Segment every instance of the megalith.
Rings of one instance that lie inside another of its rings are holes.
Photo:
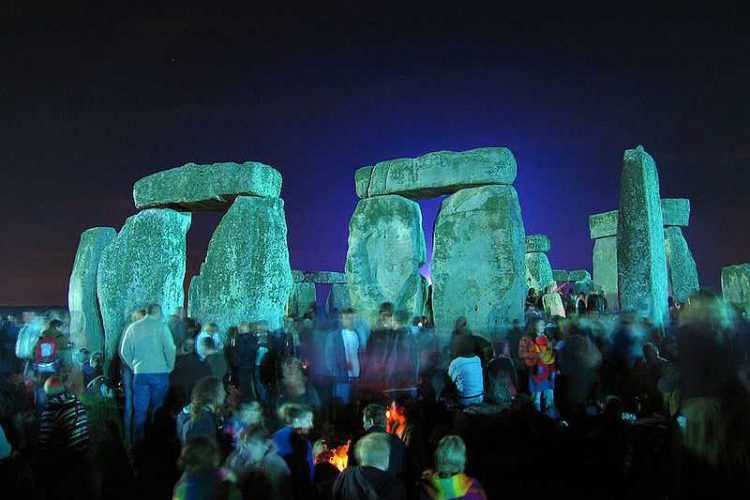
[[[199,303],[199,296],[198,294],[200,286],[200,274],[199,274],[192,277],[189,284],[188,293],[188,301],[187,314],[189,318],[195,318],[201,309]]]
[[[116,229],[109,227],[95,227],[82,232],[69,283],[68,300],[68,308],[70,315],[70,339],[75,345],[77,349],[86,348],[93,352],[103,352],[104,344],[104,333],[97,295],[97,275],[98,267],[103,250],[112,242],[117,235]]]
[[[530,235],[526,237],[525,252],[526,278],[527,288],[531,288],[544,291],[554,280],[551,266],[547,254],[551,250],[551,245],[549,239],[546,235]]]
[[[664,231],[666,256],[671,294],[675,301],[681,303],[686,303],[689,297],[700,289],[697,267],[695,261],[683,233],[682,228],[688,226],[690,215],[690,201],[686,199],[662,199],[662,206],[665,227]]]
[[[191,300],[198,302],[189,307],[194,317],[202,322],[213,321],[223,330],[244,321],[267,321],[271,329],[280,328],[293,286],[287,243],[287,230],[283,200],[279,198],[267,198],[240,196],[234,202],[222,219],[211,238]]]
[[[384,302],[392,302],[397,310],[405,310],[413,316],[421,315],[424,303],[422,278],[418,269],[425,263],[426,253],[421,211],[417,203],[398,195],[386,195],[359,200],[349,225],[348,250],[346,264],[346,276],[351,304],[363,319],[374,321],[380,304]]]
[[[298,318],[304,315],[304,314],[312,304],[316,303],[316,286],[314,282],[303,281],[294,281],[293,287],[289,299],[287,310],[287,315]]]
[[[416,199],[434,197],[445,194],[451,194],[465,188],[496,184],[501,185],[512,185],[517,175],[517,166],[514,154],[506,147],[485,147],[462,152],[444,151],[432,152],[416,158],[404,158],[384,161],[372,166],[360,168],[355,174],[355,183],[358,196],[362,198],[391,194],[396,194]]]
[[[435,223],[432,265],[432,307],[437,334],[443,337],[451,331],[457,318],[467,317],[470,330],[488,336],[513,320],[522,319],[527,288],[525,277],[525,233],[518,196],[512,185],[496,185],[461,190],[444,200]]]
[[[553,270],[552,272],[553,276],[553,280],[559,284],[560,283],[566,282],[570,281],[570,272],[566,270],[561,270],[557,269],[559,270]]]
[[[138,209],[154,207],[169,208],[194,212],[201,211],[219,211],[227,209],[238,196],[251,196],[275,198],[279,197],[282,183],[281,174],[272,167],[261,163],[248,161],[243,163],[224,162],[204,165],[189,163],[180,167],[158,172],[138,180],[134,185],[133,194],[135,204]]]
[[[618,310],[618,274],[617,251],[617,233],[619,210],[602,213],[594,214],[589,217],[590,237],[594,240],[593,259],[593,281],[602,289],[609,309],[613,311]]]
[[[659,179],[656,165],[652,157],[641,146],[624,152],[620,191],[620,207],[618,221],[617,248],[618,272],[618,287],[621,310],[637,312],[658,325],[663,324],[667,316],[668,282],[661,199],[659,192]]]
[[[105,331],[105,356],[108,361],[116,354],[120,337],[129,320],[131,314],[137,309],[152,303],[159,304],[166,318],[184,305],[184,290],[183,286],[186,268],[186,235],[191,223],[191,215],[177,212],[170,209],[148,209],[128,218],[119,233],[102,252],[97,273],[97,293]]]
[[[329,315],[337,311],[339,312],[351,307],[351,301],[349,295],[348,285],[346,284],[336,283],[331,286],[326,302],[326,310]]]
[[[721,281],[723,296],[726,301],[734,305],[741,307],[746,310],[750,310],[750,264],[741,264],[722,268]]]

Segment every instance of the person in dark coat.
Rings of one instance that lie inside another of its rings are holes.
[[[183,400],[186,401],[191,397],[193,389],[200,380],[206,377],[212,376],[212,372],[211,367],[205,359],[201,359],[193,348],[191,351],[176,356],[174,371],[170,375],[170,385],[176,389]],[[211,349],[214,344],[212,338],[208,337],[201,340],[204,344],[204,349]],[[190,344],[184,342],[184,346]]]
[[[279,414],[286,425],[273,434],[272,439],[278,453],[286,462],[291,473],[292,486],[294,497],[299,499],[307,498],[312,488],[314,475],[314,467],[312,445],[306,436],[313,427],[313,413],[310,408],[292,403],[288,403],[279,408]]]
[[[242,323],[239,327],[239,333],[234,351],[234,369],[237,375],[239,389],[243,400],[258,400],[258,394],[256,390],[255,370],[258,351],[258,344],[256,336],[252,331],[252,326],[248,323]]]
[[[359,441],[366,436],[373,433],[386,433],[386,408],[378,404],[370,404],[363,409],[362,421],[365,434],[356,442],[350,447],[349,456],[349,466],[359,464],[356,454],[354,452]],[[386,434],[388,438],[390,451],[389,458],[388,472],[406,482],[410,481],[409,464],[407,447],[401,439],[391,434]]]
[[[389,500],[406,500],[406,490],[400,480],[388,472],[390,449],[390,439],[386,433],[372,433],[367,435],[358,442],[355,451],[358,461],[361,465],[347,468],[339,476],[334,484],[332,499],[337,500],[372,500],[376,499]]]

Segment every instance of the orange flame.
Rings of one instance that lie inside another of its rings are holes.
[[[334,466],[340,471],[342,471],[347,468],[348,464],[348,453],[350,445],[350,442],[347,443],[334,449],[331,454],[329,461]]]

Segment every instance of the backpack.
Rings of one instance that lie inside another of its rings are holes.
[[[58,353],[57,342],[55,338],[51,336],[42,336],[37,344],[34,355],[35,364],[41,366],[54,364],[57,359]]]

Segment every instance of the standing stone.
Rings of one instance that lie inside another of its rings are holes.
[[[526,278],[527,288],[531,288],[544,291],[554,281],[550,262],[546,254],[538,252],[525,254]]]
[[[552,248],[549,239],[546,235],[530,235],[526,237],[526,252],[525,256],[526,272],[526,279],[527,287],[542,291],[554,281],[552,270],[549,260],[546,254]]]
[[[513,186],[487,186],[462,190],[444,200],[435,224],[432,266],[432,306],[438,336],[444,337],[451,331],[457,318],[466,316],[471,331],[488,336],[506,324],[523,317],[524,302],[527,291],[525,276],[525,232],[517,193]]]
[[[615,311],[619,310],[618,301],[618,274],[617,251],[617,236],[595,239],[593,254],[593,280],[603,291],[609,311]]]
[[[351,307],[351,301],[349,295],[348,285],[344,283],[344,284],[337,283],[332,285],[326,301],[326,310],[329,315],[336,311],[341,311],[347,308]]]
[[[652,157],[640,146],[624,153],[620,195],[620,206],[618,222],[618,286],[621,308],[625,311],[635,311],[648,318],[657,325],[663,324],[667,316],[668,282],[666,256],[664,238],[662,206],[659,191],[659,180],[656,165]]]
[[[609,310],[614,311],[619,310],[618,299],[618,274],[617,251],[617,233],[619,210],[591,215],[589,221],[591,239],[595,240],[593,254],[593,280],[603,291]]]
[[[424,264],[426,253],[421,211],[417,203],[397,195],[385,195],[360,200],[350,221],[346,273],[351,304],[362,318],[374,321],[380,304],[384,302],[392,302],[397,310],[407,310],[411,316],[421,315],[424,301],[422,280],[418,269]]]
[[[245,321],[266,320],[272,330],[282,327],[284,314],[293,286],[287,243],[287,230],[283,200],[276,198],[238,197],[224,216],[211,238],[195,292],[199,305],[190,307],[194,317],[204,323],[209,321],[217,323],[222,330]]]
[[[128,218],[117,236],[102,252],[97,275],[97,291],[105,332],[105,356],[109,361],[116,355],[119,339],[133,311],[152,303],[159,304],[166,318],[184,305],[184,281],[186,266],[186,235],[191,223],[191,215],[177,212],[170,209],[148,209]]]
[[[77,349],[86,348],[93,352],[103,352],[104,342],[104,334],[97,296],[97,275],[98,267],[103,250],[112,242],[117,235],[116,229],[108,227],[97,227],[86,230],[82,233],[69,283],[68,302],[68,307],[70,314],[70,336]]]
[[[665,240],[665,249],[667,260],[672,293],[674,300],[680,303],[686,303],[688,298],[699,290],[699,282],[697,268],[695,261],[689,248],[686,240],[680,227],[672,226],[664,228]]]
[[[199,302],[199,295],[198,294],[200,286],[200,274],[192,277],[190,281],[188,292],[188,303],[187,314],[189,318],[196,318],[200,310],[201,310]]]
[[[308,309],[310,305],[316,303],[316,287],[314,282],[294,282],[287,309],[287,315],[298,318],[302,317]]]
[[[723,296],[726,301],[734,305],[740,306],[746,310],[750,310],[750,264],[741,264],[722,268],[721,280]]]

